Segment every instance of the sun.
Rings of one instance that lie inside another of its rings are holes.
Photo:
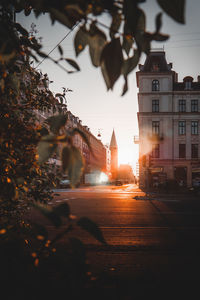
[[[134,145],[125,145],[119,146],[118,151],[118,167],[121,164],[130,164],[131,166],[135,166],[136,162],[138,161],[139,153],[138,145],[132,144]]]

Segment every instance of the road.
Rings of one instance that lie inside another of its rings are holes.
[[[95,278],[104,278],[104,285],[111,294],[116,293],[115,299],[135,299],[144,299],[148,296],[152,295],[157,298],[165,299],[179,299],[183,296],[191,297],[198,289],[200,281],[199,275],[200,269],[200,206],[197,198],[192,198],[185,195],[147,195],[141,191],[134,185],[125,185],[120,187],[110,186],[87,187],[71,190],[57,190],[56,195],[50,205],[54,206],[58,204],[67,202],[70,206],[72,214],[79,218],[84,216],[88,217],[97,223],[101,229],[108,245],[102,245],[86,232],[80,229],[75,230],[74,234],[82,240],[86,246],[88,260],[91,265],[91,272]],[[47,221],[46,225],[50,232],[52,228]]]

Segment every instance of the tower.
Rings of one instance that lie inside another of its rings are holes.
[[[117,175],[118,167],[118,148],[116,140],[116,138],[115,133],[113,128],[113,131],[110,143],[111,159],[111,169],[112,179],[116,179]]]

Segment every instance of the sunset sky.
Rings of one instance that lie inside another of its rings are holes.
[[[123,85],[123,80],[120,78],[115,85],[113,91],[107,92],[105,84],[100,70],[93,67],[91,63],[87,48],[76,60],[82,71],[72,74],[68,74],[47,59],[38,67],[41,71],[48,74],[49,79],[53,81],[49,88],[54,92],[62,92],[62,86],[74,90],[67,97],[67,101],[68,109],[82,120],[83,125],[87,125],[96,137],[100,130],[102,137],[102,142],[105,144],[110,143],[112,132],[114,127],[118,145],[119,157],[119,163],[128,163],[134,166],[138,158],[138,146],[133,143],[134,135],[138,135],[137,110],[138,112],[136,78],[135,73],[137,69],[133,71],[129,77],[129,89],[125,96],[121,97]],[[164,43],[158,43],[152,44],[152,48],[160,48],[164,47],[166,54],[167,61],[173,63],[173,68],[179,75],[179,82],[187,75],[193,76],[195,82],[200,72],[200,61],[199,57],[200,47],[200,20],[199,16],[200,8],[200,1],[196,0],[191,0],[186,2],[186,25],[180,25],[164,14],[163,15],[163,25],[161,32],[170,35],[170,39]],[[37,37],[42,37],[43,50],[47,53],[51,51],[55,46],[70,30],[56,22],[53,27],[47,14],[35,19],[33,15],[26,17],[22,14],[16,16],[18,21],[30,31],[30,26],[34,22],[38,31]],[[155,27],[155,17],[157,13],[162,11],[155,0],[148,0],[146,4],[141,5],[145,12],[147,17],[147,31],[154,31]],[[75,52],[73,48],[73,38],[77,28],[61,43],[64,53],[64,57],[68,58],[75,59]],[[55,58],[60,56],[56,48],[51,56]],[[106,15],[102,20],[109,25],[110,20]],[[144,63],[145,57],[143,54],[140,63]]]

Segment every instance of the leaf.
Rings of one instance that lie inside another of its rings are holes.
[[[185,0],[157,0],[157,1],[160,6],[165,12],[166,13],[172,18],[176,21],[183,24],[185,23]]]
[[[88,39],[88,33],[85,28],[85,26],[82,26],[77,32],[74,39],[74,45],[76,56],[78,56],[84,49],[88,43],[89,42]]]
[[[35,203],[37,202],[33,203],[33,206],[37,209],[46,217],[52,222],[55,227],[58,227],[62,225],[62,222],[60,217],[54,212],[53,212],[52,208],[51,208],[46,205],[39,203]]]
[[[145,31],[146,23],[146,19],[143,10],[137,7],[137,1],[127,0],[126,0],[124,4],[124,13],[125,19],[124,30],[124,34],[130,34],[134,35],[137,33],[142,33]]]
[[[137,44],[138,48],[138,50],[141,52],[139,53],[143,52],[147,54],[148,55],[151,48],[151,42],[153,39],[153,34],[146,32],[143,34],[139,34],[135,35],[135,40]]]
[[[77,148],[73,146],[71,147],[67,147],[63,148],[62,155],[62,163],[63,171],[68,174],[68,177],[73,188],[80,180],[80,176],[82,175],[83,165],[83,161],[82,156],[78,148]]]
[[[85,263],[86,259],[86,253],[85,246],[82,242],[82,241],[74,237],[73,237],[69,238],[69,239],[71,246],[72,250],[72,254],[76,260],[77,261],[81,263]]]
[[[78,65],[74,60],[66,58],[65,60],[78,71],[80,71],[80,67]]]
[[[125,81],[124,84],[123,90],[121,96],[124,96],[125,94],[128,90],[128,81],[127,76],[124,76]]]
[[[63,148],[61,156],[62,166],[63,171],[65,172],[67,171],[69,167],[70,155],[70,148],[66,146],[66,147]]]
[[[93,65],[96,67],[100,66],[100,60],[101,54],[103,49],[106,44],[107,38],[106,40],[106,35],[100,30],[99,30],[95,24],[95,22],[93,22],[90,27],[89,36],[89,40],[88,38],[89,44],[89,51],[91,60]]]
[[[140,54],[139,50],[135,50],[134,53],[134,55],[126,60],[123,61],[122,69],[122,73],[125,77],[136,67],[138,63],[140,58]]]
[[[120,14],[117,12],[115,12],[112,16],[112,22],[110,28],[110,36],[112,40],[115,36],[115,35],[118,31],[121,24],[121,18],[122,20],[121,14]]]
[[[48,160],[56,150],[57,146],[57,145],[51,142],[48,142],[44,140],[41,140],[38,144],[37,150],[38,154],[38,160],[39,164],[43,164],[44,162],[48,161]],[[49,136],[44,136],[47,137]]]
[[[162,25],[162,19],[161,21],[162,15],[162,13],[159,13],[156,17],[156,22],[155,20],[156,24],[156,32],[157,34],[160,30]]]
[[[83,217],[78,220],[77,225],[88,232],[99,241],[103,244],[107,244],[103,236],[102,232],[96,223],[91,220],[90,219],[86,217]]]
[[[44,58],[47,58],[49,56],[45,53],[40,51],[37,51],[37,54]]]
[[[113,89],[113,87],[116,81],[119,77],[121,73],[121,69],[123,61],[123,57],[122,50],[119,38],[115,38],[117,39],[114,39],[105,46],[102,52],[101,57],[101,67],[102,73],[108,89]]]
[[[83,166],[83,161],[82,156],[78,148],[77,148],[73,146],[70,149],[70,160],[68,169],[68,173],[69,179],[71,183],[72,187],[74,187],[80,180],[81,174],[82,176]]]
[[[53,20],[57,20],[64,25],[71,29],[75,23],[75,22],[69,19],[68,16],[67,16],[59,10],[52,7],[48,9],[50,10],[49,11],[51,15],[51,19]]]
[[[165,35],[157,33],[156,33],[152,35],[153,40],[158,41],[158,42],[161,41],[166,41],[169,37],[169,35]]]
[[[61,56],[63,56],[63,51],[61,46],[59,45],[58,44],[58,49]]]
[[[123,42],[122,47],[125,51],[128,56],[130,51],[130,50],[132,47],[133,43],[133,39],[131,35],[123,35]]]
[[[65,126],[67,119],[67,114],[63,115],[65,114],[59,114],[61,115],[52,116],[48,118],[45,122],[49,124],[50,125],[50,129],[53,133],[57,134],[61,128],[61,127]]]
[[[53,212],[60,216],[64,216],[64,217],[68,218],[70,214],[70,208],[68,204],[67,203],[63,203],[53,208]]]
[[[19,31],[22,35],[27,36],[29,35],[27,30],[24,28],[18,23],[14,23],[15,28]]]

